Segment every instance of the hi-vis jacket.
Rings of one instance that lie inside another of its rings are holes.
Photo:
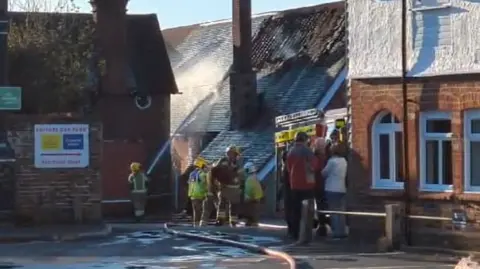
[[[264,195],[262,187],[256,176],[257,175],[251,175],[249,176],[248,176],[245,182],[245,191],[244,189],[245,197],[245,201],[257,201],[262,199]]]
[[[206,197],[207,193],[207,177],[206,173],[197,168],[190,174],[188,185],[188,196],[189,198],[194,200],[199,199],[203,199]]]
[[[148,182],[148,178],[144,173],[140,172],[136,173],[131,173],[128,178],[128,182],[132,184],[133,184],[133,192],[146,192],[147,190],[146,182],[147,183]]]

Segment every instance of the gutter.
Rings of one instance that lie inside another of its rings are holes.
[[[327,91],[321,99],[319,103],[316,108],[320,110],[324,110],[326,106],[330,103],[342,84],[345,80],[347,76],[347,67],[344,67],[337,76],[335,80]],[[263,168],[258,172],[257,176],[260,181],[263,181],[267,176],[276,166],[276,161],[275,156],[272,156]]]

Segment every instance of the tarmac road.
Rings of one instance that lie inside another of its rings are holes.
[[[197,268],[220,269],[241,269],[254,268],[275,269],[288,268],[287,264],[262,256],[252,254],[240,249],[177,238],[164,233],[159,229],[146,230],[138,231],[123,231],[102,239],[71,242],[36,242],[16,244],[6,244],[0,245],[0,269],[22,268],[27,269],[184,269]],[[232,235],[221,234],[216,236],[226,237],[235,240],[269,246],[275,246],[288,252],[299,261],[299,269],[319,268],[324,269],[434,269],[453,268],[458,258],[445,255],[427,255],[398,252],[394,253],[361,253],[353,249],[346,249],[332,244],[322,245],[319,249],[305,248],[300,247],[287,249],[280,247],[283,243],[280,238],[264,233],[257,232]]]
[[[143,231],[125,231],[111,235],[107,238],[94,240],[87,240],[72,242],[36,242],[13,244],[0,244],[0,269],[20,268],[29,269],[136,269],[176,269],[199,268],[219,269],[224,268],[251,268],[255,266],[271,265],[275,268],[283,268],[279,261],[269,259],[265,257],[251,254],[244,250],[195,241],[172,237],[161,230],[147,230]]]

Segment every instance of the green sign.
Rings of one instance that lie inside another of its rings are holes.
[[[20,110],[22,105],[22,91],[20,87],[0,87],[0,110]]]

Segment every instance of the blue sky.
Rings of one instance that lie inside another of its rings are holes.
[[[210,21],[231,18],[231,0],[169,0],[130,0],[128,7],[129,13],[157,13],[162,29]],[[319,4],[333,1],[329,0],[252,0],[252,13],[259,13]],[[82,12],[90,12],[89,0],[75,0],[76,4],[80,7]]]

